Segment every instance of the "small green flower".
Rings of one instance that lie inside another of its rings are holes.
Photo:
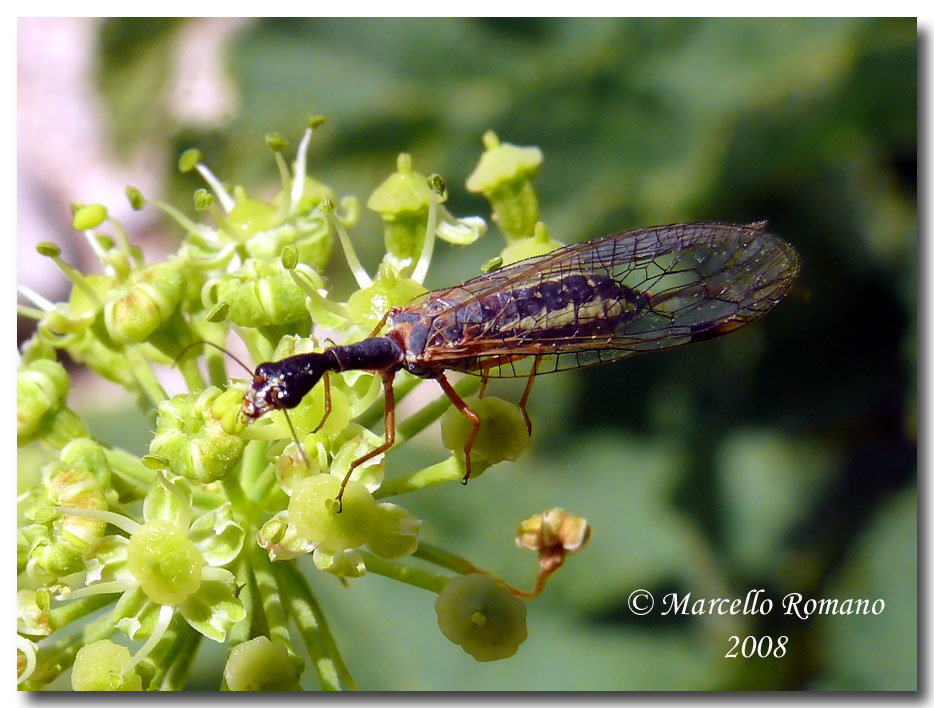
[[[72,671],[72,688],[77,691],[142,691],[142,682],[140,676],[130,667],[131,657],[128,649],[105,639],[83,646],[77,653]]]
[[[384,241],[387,253],[398,264],[414,264],[422,250],[428,221],[428,212],[432,199],[432,193],[427,184],[425,176],[412,169],[411,155],[402,152],[397,159],[397,171],[385,180],[369,197],[366,207],[381,214],[384,226]]]
[[[238,645],[230,653],[224,671],[224,676],[228,689],[232,691],[300,691],[299,675],[304,663],[289,653],[288,649],[281,643],[271,641],[264,635]]]
[[[514,596],[502,585],[485,575],[475,573],[453,577],[448,581],[435,602],[435,610],[440,630],[450,641],[460,646],[478,661],[493,661],[507,658],[515,654],[519,646],[527,637],[525,604]]]
[[[110,502],[116,501],[116,494],[110,487],[110,468],[100,446],[89,438],[76,438],[64,447],[59,459],[48,464],[42,470],[41,486],[26,508],[26,516],[34,522],[23,529],[28,546],[26,571],[32,576],[49,582],[84,569],[84,554],[91,546],[99,541],[105,533],[106,522],[99,519],[68,514],[56,516],[49,514],[51,507],[66,507],[84,510],[107,510]]]
[[[355,291],[348,300],[347,304],[349,317],[355,322],[371,329],[376,327],[391,308],[404,305],[425,292],[425,287],[413,279],[398,276],[387,262],[380,266],[378,275],[369,286]]]
[[[543,160],[542,151],[536,147],[519,147],[506,143],[501,144],[495,133],[489,131],[483,135],[483,142],[486,149],[473,173],[468,177],[466,185],[469,191],[483,193],[495,211],[493,217],[508,241],[533,235],[533,227],[539,218],[538,201],[531,183],[531,178],[537,174]]]
[[[161,456],[168,460],[170,468],[174,474],[191,479],[210,482],[221,478],[236,467],[240,460],[246,443],[242,438],[227,431],[232,428],[230,409],[234,407],[233,394],[224,397],[221,390],[213,386],[207,388],[199,394],[180,394],[159,405],[156,432],[150,444],[150,454]]]
[[[537,222],[534,229],[534,235],[528,238],[522,238],[515,240],[504,248],[501,254],[501,265],[506,265],[529,258],[546,254],[566,245],[550,238],[547,228],[543,222]]]
[[[513,403],[491,396],[482,398],[474,397],[466,399],[467,405],[476,412],[480,419],[480,426],[471,451],[471,460],[486,461],[490,465],[507,460],[517,460],[529,442],[528,429],[519,407]],[[462,452],[472,430],[472,424],[456,408],[450,407],[441,418],[442,442],[445,447],[454,452]]]
[[[319,474],[304,480],[294,489],[289,502],[289,517],[294,523],[300,534],[317,547],[328,553],[357,547],[368,542],[374,532],[378,515],[378,506],[369,491],[359,482],[351,481],[346,485],[340,507],[334,502],[340,489],[340,478],[330,474]]]
[[[386,250],[386,262],[400,274],[411,275],[426,247],[435,236],[457,245],[467,245],[477,240],[486,230],[486,224],[480,217],[469,217],[457,219],[441,205],[446,199],[446,194],[436,196],[430,185],[430,179],[412,169],[411,155],[401,152],[397,159],[397,171],[384,181],[371,195],[367,202],[367,207],[381,214],[384,226],[384,242]],[[438,212],[434,220],[430,219],[432,207]]]
[[[377,555],[384,558],[400,558],[414,553],[417,548],[419,531],[422,521],[400,506],[389,503],[383,503],[378,505],[379,513],[376,519],[376,526],[367,543],[370,549]]]
[[[177,609],[195,630],[218,642],[223,641],[232,625],[244,617],[244,608],[237,598],[234,576],[222,567],[236,559],[242,549],[245,533],[232,515],[229,502],[203,514],[189,525],[188,519],[192,510],[189,495],[182,481],[170,482],[160,475],[160,483],[153,486],[143,502],[143,524],[115,514],[83,512],[85,516],[102,518],[128,532],[129,536],[116,535],[104,537],[93,550],[86,574],[86,587],[71,593],[71,597],[79,598],[100,593],[123,593],[114,611],[114,624],[132,639],[144,637],[157,631],[164,632],[172,615],[159,608]]]

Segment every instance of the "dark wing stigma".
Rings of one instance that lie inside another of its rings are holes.
[[[635,353],[665,349],[716,337],[742,327],[768,311],[785,295],[799,272],[799,258],[791,245],[764,230],[764,223],[742,226],[697,223],[639,229],[565,247],[554,252],[520,262],[444,291],[429,293],[419,306],[434,317],[423,357],[434,366],[495,377],[526,376],[529,367],[516,366],[521,359],[539,356],[538,374],[615,360]]]

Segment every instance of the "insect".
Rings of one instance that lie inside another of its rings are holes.
[[[403,369],[417,376],[435,379],[472,428],[465,445],[465,484],[471,473],[470,452],[480,427],[480,418],[455,391],[444,372],[453,371],[489,378],[529,377],[519,405],[531,434],[526,405],[536,375],[612,361],[642,352],[658,351],[717,337],[738,329],[766,313],[787,293],[799,271],[799,256],[790,244],[766,231],[765,221],[746,225],[685,223],[632,230],[573,245],[503,267],[453,287],[429,292],[403,306],[391,308],[371,337],[347,346],[335,345],[319,353],[305,353],[258,365],[242,402],[242,414],[251,421],[268,412],[294,408],[323,376],[325,380],[325,420],[330,411],[328,373],[357,369],[381,373],[385,392],[383,443],[351,464],[337,498],[338,504],[354,468],[391,448],[395,437],[394,376]],[[387,322],[385,335],[375,336]]]

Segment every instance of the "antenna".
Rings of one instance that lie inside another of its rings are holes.
[[[224,348],[212,342],[205,340],[200,340],[190,344],[183,348],[183,349],[173,363],[174,368],[187,352],[194,347],[203,344],[209,345],[222,352],[232,359],[248,372],[251,377],[255,376],[254,370],[249,367],[243,362]]]

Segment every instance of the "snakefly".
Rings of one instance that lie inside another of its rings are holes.
[[[612,361],[642,352],[657,351],[713,338],[736,330],[766,313],[787,293],[799,270],[799,257],[791,245],[766,231],[765,221],[743,226],[711,223],[686,223],[638,229],[567,246],[549,253],[512,264],[452,287],[423,294],[408,304],[391,309],[371,337],[356,343],[258,365],[242,402],[242,414],[253,420],[272,410],[293,408],[328,373],[359,369],[381,373],[385,390],[384,443],[352,463],[343,481],[338,502],[354,467],[390,449],[395,437],[393,378],[402,369],[417,376],[435,379],[459,411],[473,424],[465,446],[465,484],[471,473],[470,452],[481,424],[477,415],[454,390],[444,372],[449,370],[489,378],[528,377],[519,405],[531,433],[526,404],[536,375]],[[375,336],[386,322],[389,329],[381,336]],[[330,395],[326,395],[325,419],[328,415]]]

